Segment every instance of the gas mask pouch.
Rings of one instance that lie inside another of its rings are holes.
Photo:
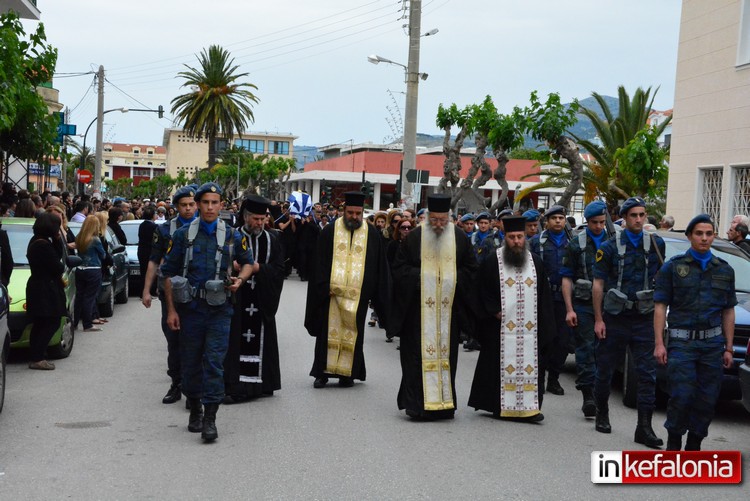
[[[173,301],[178,304],[185,304],[191,302],[193,298],[193,289],[186,278],[180,275],[169,278],[172,285],[172,291]]]
[[[575,281],[573,290],[575,298],[579,300],[586,301],[591,300],[592,282],[589,280],[579,279]]]
[[[637,302],[637,310],[639,314],[648,314],[653,312],[655,308],[654,303],[654,292],[653,288],[648,290],[642,290],[636,292]]]
[[[629,301],[627,295],[616,289],[609,289],[605,295],[603,303],[603,307],[604,311],[612,315],[618,315],[627,309]]]
[[[225,304],[227,299],[227,293],[225,289],[225,284],[223,280],[207,280],[204,285],[205,291],[205,298],[207,303],[211,306],[221,306]]]

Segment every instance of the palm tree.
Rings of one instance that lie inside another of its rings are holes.
[[[68,146],[72,148],[73,154],[69,162],[77,168],[85,168],[89,167],[93,169],[95,165],[95,155],[93,150],[89,147],[83,147],[78,143],[68,137]]]
[[[252,105],[260,100],[249,89],[257,89],[256,85],[249,83],[236,83],[239,78],[246,77],[248,73],[235,74],[239,66],[235,64],[228,51],[217,45],[212,45],[198,56],[200,70],[186,65],[187,70],[177,74],[185,80],[182,86],[191,89],[188,93],[178,96],[171,101],[172,107],[171,111],[179,121],[183,122],[183,130],[190,136],[207,137],[209,145],[208,167],[212,167],[216,162],[216,139],[220,134],[230,141],[236,133],[241,135],[249,124],[254,122]]]

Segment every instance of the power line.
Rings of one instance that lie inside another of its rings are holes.
[[[97,79],[93,78],[91,83],[84,93],[84,94],[79,101],[73,108],[69,108],[68,112],[73,113],[81,104],[90,92],[92,89],[96,80]]]

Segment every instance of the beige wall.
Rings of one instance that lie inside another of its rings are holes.
[[[180,129],[166,129],[164,135],[164,145],[167,149],[167,173],[173,177],[177,175],[180,170],[185,170],[187,177],[192,177],[198,170],[206,168],[208,159],[208,143],[205,138],[199,139],[188,136]],[[257,140],[265,142],[264,152],[269,155],[269,141],[289,141],[289,155],[270,155],[285,158],[291,158],[293,154],[294,140],[297,136],[281,134],[247,133],[242,135],[242,139]]]
[[[740,188],[736,179],[737,167],[750,166],[750,64],[738,65],[738,46],[742,9],[746,3],[744,16],[750,16],[750,0],[683,0],[676,78],[675,96],[667,206],[667,213],[674,216],[677,228],[684,228],[692,217],[704,209],[702,199],[704,193],[702,168],[720,168],[723,173],[720,206],[718,212],[720,231],[725,230],[735,210],[734,195]]]

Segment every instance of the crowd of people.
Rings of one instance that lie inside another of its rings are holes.
[[[94,302],[108,254],[100,238],[108,225],[124,244],[118,222],[124,219],[142,218],[138,252],[144,280],[141,302],[148,308],[158,293],[167,351],[167,373],[172,381],[162,403],[176,403],[185,394],[190,412],[188,429],[210,442],[217,438],[216,415],[221,403],[235,404],[281,389],[276,316],[285,279],[295,270],[300,280],[308,282],[304,327],[316,339],[311,372],[316,390],[336,379],[342,388],[365,380],[364,327],[371,306],[370,325],[383,328],[388,342],[398,337],[402,378],[396,404],[415,420],[453,419],[457,405],[455,378],[459,348],[480,350],[468,405],[500,418],[539,423],[544,394],[565,395],[559,377],[569,353],[574,353],[583,417],[593,419],[596,432],[611,433],[608,401],[613,373],[628,348],[635,360],[638,383],[635,442],[651,447],[664,445],[652,427],[657,363],[666,364],[672,389],[667,413],[668,449],[679,450],[687,432],[686,450],[698,450],[709,429],[724,367],[732,363],[735,294],[733,269],[710,251],[717,229],[708,215],[698,215],[685,229],[691,250],[664,263],[665,243],[652,229],[674,230],[672,217],[650,222],[644,199],[630,198],[617,208],[613,222],[605,203],[596,200],[585,207],[585,223],[577,229],[563,207],[454,215],[447,196],[429,195],[426,209],[378,211],[365,218],[363,193],[347,192],[343,204],[313,204],[308,211],[295,211],[290,204],[248,195],[237,204],[222,202],[222,188],[214,183],[181,187],[169,201],[101,200],[64,193],[15,194],[7,205],[6,217],[37,217],[29,250],[34,290],[60,276],[45,256],[60,249],[79,254],[83,262],[75,274],[81,299],[76,316],[87,330],[102,329]],[[44,357],[44,320],[32,334],[32,368],[55,368]],[[737,216],[726,236],[744,250],[748,218]],[[59,310],[59,304],[39,307],[30,298],[29,315]],[[73,239],[66,221],[82,222],[78,236]]]

